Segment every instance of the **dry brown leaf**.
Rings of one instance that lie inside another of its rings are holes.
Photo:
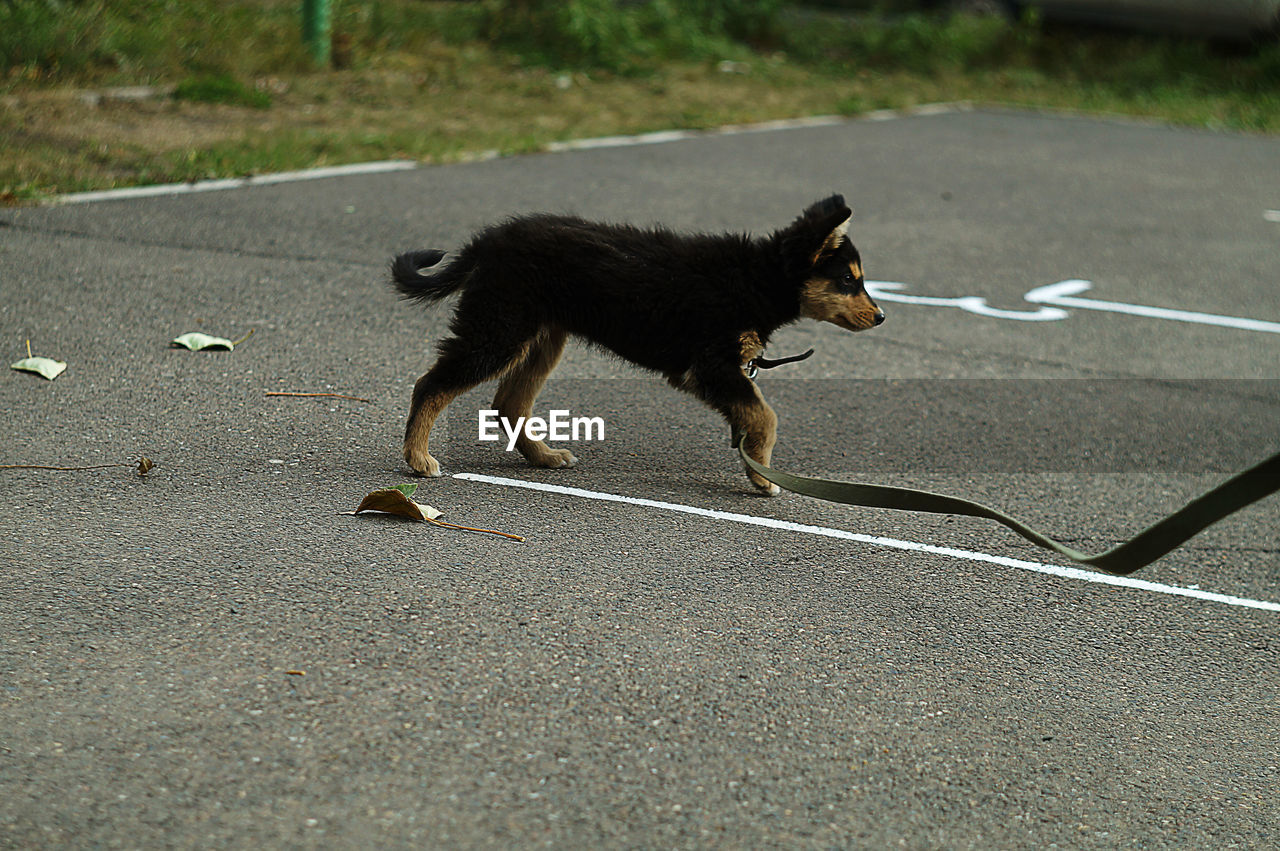
[[[409,494],[416,488],[416,484],[376,490],[366,495],[354,511],[342,513],[352,515],[367,511],[375,511],[397,515],[420,521],[431,521],[439,517],[442,513],[431,506],[418,503],[410,498]]]
[[[407,517],[416,520],[429,522],[445,528],[491,534],[522,542],[524,538],[520,536],[493,530],[458,525],[438,520],[442,513],[434,507],[416,502],[410,498],[417,488],[418,484],[406,484],[374,491],[365,496],[355,511],[339,513],[346,515],[356,515],[366,511],[375,511]]]

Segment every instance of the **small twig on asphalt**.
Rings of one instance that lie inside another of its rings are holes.
[[[59,471],[87,471],[117,467],[127,467],[136,469],[139,476],[144,476],[154,467],[154,463],[148,458],[142,456],[137,463],[114,463],[84,466],[60,466],[25,464],[6,464],[0,465],[0,469],[29,469]]]
[[[459,530],[491,534],[500,536],[520,542],[524,541],[523,537],[516,535],[493,530],[464,526],[427,518],[429,522],[439,526]]]

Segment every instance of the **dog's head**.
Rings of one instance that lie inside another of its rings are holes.
[[[807,208],[796,221],[776,235],[788,279],[799,284],[800,315],[834,324],[851,331],[866,330],[882,323],[886,317],[865,291],[860,255],[846,234],[852,213],[841,195],[834,195]]]

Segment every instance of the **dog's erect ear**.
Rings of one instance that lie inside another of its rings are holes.
[[[836,250],[846,237],[848,226],[852,216],[852,212],[841,195],[834,195],[809,207],[805,212],[804,217],[814,222],[814,233],[821,236],[821,244],[812,256],[812,262],[816,263],[819,258]]]
[[[799,218],[781,234],[783,247],[788,256],[788,265],[795,269],[810,268],[826,255],[836,251],[845,239],[852,212],[841,195],[833,195],[806,208]]]

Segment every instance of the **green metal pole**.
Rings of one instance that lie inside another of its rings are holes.
[[[331,13],[332,5],[331,0],[303,0],[302,19],[303,42],[316,64],[321,67],[329,67],[331,54]]]

